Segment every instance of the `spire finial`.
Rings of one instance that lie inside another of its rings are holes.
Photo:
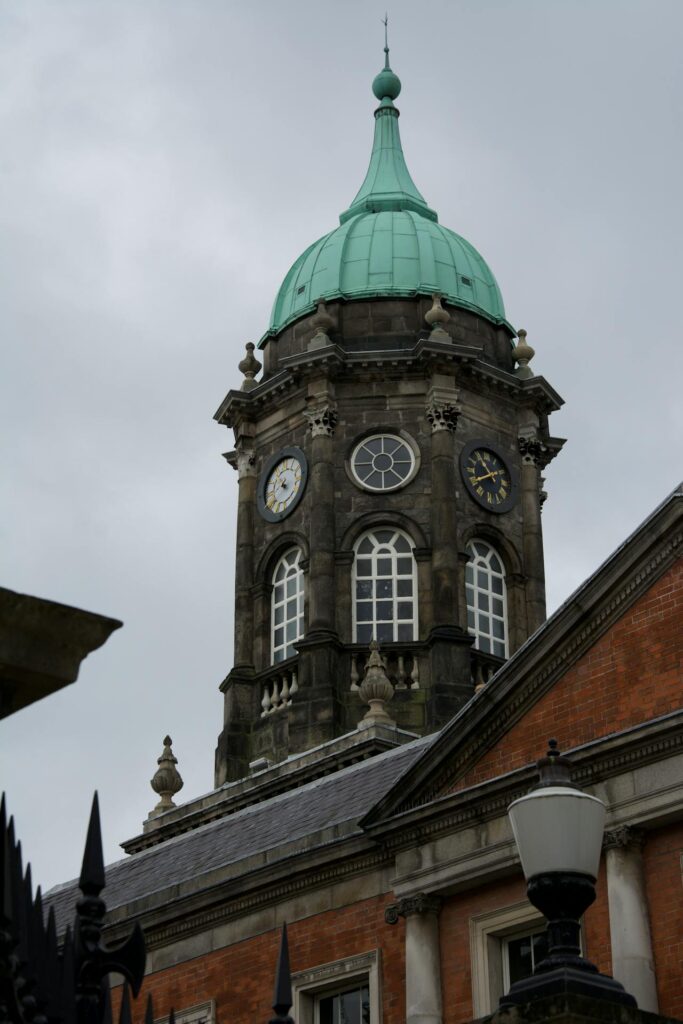
[[[182,778],[176,767],[178,762],[172,751],[172,738],[168,735],[164,737],[162,755],[156,760],[159,766],[150,783],[154,791],[160,796],[160,800],[149,814],[149,819],[177,806],[172,798],[184,785]]]
[[[388,14],[389,13],[385,12],[385,17],[382,22],[384,26],[385,32],[385,43],[384,47],[385,59],[385,70],[390,70],[389,59],[388,32]]]

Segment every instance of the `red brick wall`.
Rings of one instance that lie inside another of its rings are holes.
[[[525,899],[526,887],[522,876],[515,879],[496,882],[452,897],[445,901],[440,917],[441,962],[444,1011],[444,1024],[464,1024],[473,1020],[471,957],[470,952],[470,918],[486,912],[508,907]],[[605,869],[602,863],[598,881],[596,902],[586,913],[583,924],[584,954],[603,971],[609,973],[611,969],[610,939]]]
[[[683,561],[679,560],[614,625],[504,736],[452,789],[459,790],[532,762],[544,753],[546,740],[555,734],[563,750],[683,707]]]
[[[643,853],[647,896],[658,989],[659,1009],[660,1014],[676,1018],[683,1018],[683,880],[681,868],[681,857],[683,853],[683,824],[677,824],[657,831],[648,837]]]
[[[217,1024],[266,1024],[272,1015],[271,1002],[280,931],[276,929],[148,976],[135,1006],[135,1021],[141,1021],[148,992],[152,992],[155,1018],[167,1015],[172,1007],[178,1011],[213,998],[216,1002]],[[384,909],[394,898],[388,894],[287,925],[292,973],[379,948],[381,952],[381,987],[384,1024],[401,1024],[405,1019],[405,996],[404,922],[391,926],[384,922]]]

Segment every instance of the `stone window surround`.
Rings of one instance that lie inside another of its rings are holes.
[[[175,1012],[175,1018],[176,1024],[215,1024],[216,1017],[215,1008],[215,1001],[212,999],[203,1003]],[[169,1016],[155,1019],[154,1024],[168,1024]]]
[[[297,1024],[317,1024],[315,1011],[317,998],[347,989],[355,984],[368,983],[370,1006],[370,1024],[382,1024],[379,974],[380,952],[377,948],[367,952],[321,965],[292,975],[293,1007],[291,1013]]]
[[[503,939],[517,935],[527,926],[530,932],[538,926],[541,931],[546,927],[546,920],[528,901],[524,900],[504,908],[498,908],[470,918],[470,952],[472,979],[473,1019],[495,1012],[498,1000],[503,993]]]

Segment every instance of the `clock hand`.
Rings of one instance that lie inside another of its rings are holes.
[[[472,483],[477,483],[489,478],[492,478],[498,475],[503,471],[498,470],[496,471],[491,471],[484,475],[477,478],[473,478]]]

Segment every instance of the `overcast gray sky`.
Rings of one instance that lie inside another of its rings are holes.
[[[0,234],[4,444],[2,520],[3,585],[123,619],[125,627],[84,663],[78,683],[0,724],[2,780],[37,879],[47,885],[77,875],[92,789],[100,789],[107,859],[119,857],[118,842],[138,832],[155,799],[148,783],[166,731],[172,734],[188,799],[210,788],[223,704],[217,686],[231,665],[235,478],[220,456],[232,440],[211,418],[226,391],[241,380],[236,368],[245,342],[262,336],[280,279],[303,248],[334,226],[364,178],[373,129],[371,82],[382,61],[382,7],[367,2],[180,0],[0,1]],[[535,365],[568,402],[550,424],[569,444],[548,471],[544,520],[550,609],[557,606],[661,500],[681,475],[680,331],[683,146],[680,0],[393,0],[389,10],[392,65],[403,81],[400,130],[412,176],[441,221],[475,243],[497,276],[511,323],[528,329]]]

